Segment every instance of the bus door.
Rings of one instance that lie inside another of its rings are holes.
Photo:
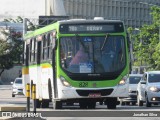
[[[52,61],[53,75],[53,89],[52,89],[54,96],[53,94],[54,98],[57,98],[58,96],[57,82],[56,73],[56,52],[57,44],[56,31],[54,30],[51,34],[50,41],[51,39],[52,53]]]
[[[41,41],[38,40],[37,43],[37,61],[36,59],[37,63],[37,85],[38,89],[37,87],[38,91],[37,90],[39,97],[37,98],[42,99],[42,87],[41,74],[41,65],[40,67],[41,59],[41,43],[42,45]],[[38,39],[40,39],[39,37]]]

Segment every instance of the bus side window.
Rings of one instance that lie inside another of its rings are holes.
[[[53,40],[53,36],[51,32],[49,35],[49,44],[48,49],[49,55],[49,59],[52,59],[52,48]]]
[[[25,65],[26,55],[26,42],[23,42],[23,49],[22,60],[22,64]]]
[[[32,39],[32,63],[36,62],[35,61],[35,55],[36,43],[36,39],[34,39],[36,38]]]
[[[32,39],[30,40],[29,49],[29,63],[31,63],[32,51]]]
[[[41,41],[37,41],[37,64],[40,64],[41,60]]]
[[[48,59],[52,58],[50,56],[50,35],[49,32],[46,36],[47,44],[47,49],[46,47],[47,51],[47,59]]]
[[[34,39],[34,62],[36,62],[37,58],[36,60],[37,50],[37,41],[35,37]]]
[[[47,60],[48,58],[48,52],[47,47],[48,49],[48,45],[47,41],[48,43],[47,36],[46,34],[44,38],[45,39],[44,42],[45,40],[45,45],[43,49],[44,49],[44,59]]]
[[[26,44],[26,54],[24,60],[25,58],[25,66],[29,66],[29,44]]]
[[[45,35],[43,35],[42,38],[42,49],[41,47],[42,51],[42,57],[41,55],[43,61],[45,58],[45,50],[44,50],[46,42],[45,39]]]
[[[49,38],[49,47],[48,45],[49,53],[49,59],[52,59],[53,53],[52,52],[53,48],[55,51],[56,47],[56,43],[57,45],[56,40],[56,31],[55,30],[51,32],[50,31]]]
[[[35,56],[34,58],[35,54],[35,39],[32,39],[31,43],[32,41],[31,48],[31,52],[30,50],[31,54],[31,62],[32,64],[35,60]]]

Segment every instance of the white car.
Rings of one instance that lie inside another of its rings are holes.
[[[160,71],[148,71],[150,72],[145,72],[142,79],[139,83],[137,89],[138,93],[137,91],[137,101],[139,106],[143,106],[143,102],[146,102],[146,107],[151,107],[152,102],[153,104],[157,104],[160,103]]]
[[[129,90],[128,95],[129,93],[129,97],[121,99],[120,100],[121,105],[124,105],[126,102],[126,105],[130,105],[128,104],[132,103],[132,105],[135,105],[137,101],[137,86],[139,82],[142,78],[143,75],[141,74],[129,74],[128,80],[126,81],[129,81]]]
[[[12,86],[12,97],[15,97],[15,95],[23,95],[23,91],[22,78],[16,78],[14,82],[11,82]]]

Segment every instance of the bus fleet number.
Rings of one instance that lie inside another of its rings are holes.
[[[88,82],[80,82],[79,85],[79,87],[88,87]]]
[[[88,87],[88,82],[80,82],[79,85],[79,87]]]

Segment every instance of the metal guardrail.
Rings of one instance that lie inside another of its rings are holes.
[[[0,85],[0,89],[2,90],[5,89],[3,90],[7,89],[11,89],[12,87],[12,85]]]

